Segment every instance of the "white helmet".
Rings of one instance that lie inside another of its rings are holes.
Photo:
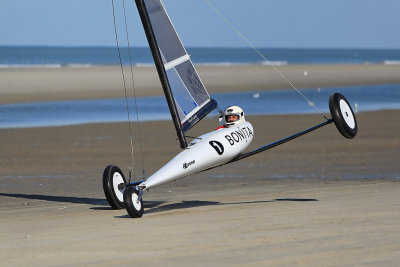
[[[225,125],[228,127],[230,127],[238,125],[246,121],[245,120],[245,119],[243,110],[238,106],[230,106],[226,108],[224,112],[224,117]]]

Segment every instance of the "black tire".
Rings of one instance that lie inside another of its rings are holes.
[[[138,218],[142,217],[144,210],[143,206],[143,202],[142,198],[138,203],[137,199],[139,195],[139,191],[134,187],[129,187],[125,190],[124,195],[124,199],[125,207],[129,215],[133,218]]]
[[[357,134],[358,128],[356,118],[350,104],[347,100],[341,93],[336,93],[330,96],[329,102],[329,106],[331,115],[337,128],[342,135],[347,138],[350,139],[354,138]]]
[[[122,184],[126,185],[126,180],[122,171],[116,166],[110,165],[105,168],[103,175],[103,189],[107,200],[112,209],[123,209],[124,207],[123,198],[123,194],[126,189],[119,189],[117,185]]]

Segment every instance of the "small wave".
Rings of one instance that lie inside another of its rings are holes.
[[[135,64],[134,65],[134,66],[139,67],[152,67],[156,64],[152,63],[137,63]]]
[[[385,60],[384,59],[383,64],[388,65],[400,65],[400,60]]]
[[[61,64],[0,64],[0,68],[36,68],[60,68],[64,66]]]
[[[200,66],[228,66],[243,65],[247,65],[247,63],[240,63],[224,62],[203,62],[199,63],[194,63],[195,65]]]
[[[262,65],[270,65],[277,66],[288,65],[288,62],[286,61],[266,61],[262,62]]]
[[[91,64],[68,64],[63,66],[66,66],[64,67],[77,68],[86,68],[94,66]]]
[[[82,68],[91,67],[94,65],[90,64],[0,64],[0,68],[4,69],[9,68],[17,69],[20,68],[60,68],[64,67],[75,68]]]

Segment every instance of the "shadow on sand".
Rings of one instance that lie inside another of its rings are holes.
[[[159,212],[176,210],[192,208],[204,206],[229,205],[254,204],[266,203],[270,203],[279,201],[296,202],[303,202],[318,201],[317,199],[297,198],[282,198],[278,199],[262,201],[226,202],[226,203],[215,201],[204,201],[198,200],[188,201],[184,201],[177,203],[172,203],[164,205],[165,201],[144,201],[144,205],[145,213],[150,214]],[[77,197],[55,196],[44,195],[30,194],[20,194],[4,193],[0,193],[0,196],[20,198],[35,200],[44,200],[46,201],[57,202],[79,204],[95,205],[97,207],[93,207],[90,209],[97,210],[112,210],[108,203],[106,199],[93,198]],[[118,217],[124,218],[127,216],[115,216]]]
[[[184,201],[177,203],[172,203],[164,205],[162,204],[166,202],[152,203],[144,202],[145,214],[157,213],[158,212],[173,211],[181,209],[186,209],[204,206],[230,205],[254,204],[267,203],[271,203],[280,201],[295,202],[303,202],[318,201],[317,199],[295,198],[281,198],[283,199],[278,199],[262,201],[256,201],[234,202],[226,202],[226,203],[214,201],[202,201],[198,200],[188,201]],[[130,218],[130,215],[124,215],[122,216],[115,216],[115,218]]]
[[[17,198],[21,198],[33,200],[43,200],[53,202],[59,202],[70,203],[79,204],[98,205],[108,205],[107,200],[105,199],[94,198],[80,197],[55,196],[46,195],[28,194],[20,194],[4,193],[0,193],[0,196],[13,197]]]
[[[163,205],[159,205],[152,208],[148,207],[147,206],[145,201],[144,203],[144,208],[146,209],[147,207],[146,213],[154,213],[163,211],[167,211],[183,209],[190,208],[205,206],[228,205],[234,205],[251,204],[270,203],[280,201],[302,202],[315,201],[319,201],[316,199],[308,199],[288,198],[283,198],[285,199],[280,199],[261,201],[256,201],[234,202],[226,202],[226,203],[214,201],[202,201],[198,200],[190,201],[183,201],[178,203],[174,203]]]

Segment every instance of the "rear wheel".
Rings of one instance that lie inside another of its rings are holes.
[[[119,167],[110,165],[105,168],[103,175],[103,189],[108,202],[113,209],[123,209],[124,207],[123,196],[125,189],[126,184],[126,180],[122,172]]]
[[[125,191],[123,197],[124,195],[124,199],[125,207],[129,215],[134,218],[138,218],[142,217],[144,210],[143,205],[143,201],[140,197],[140,199],[138,202],[139,196],[139,190],[135,187],[128,187]]]
[[[352,109],[348,101],[341,93],[336,93],[330,96],[329,105],[331,115],[337,128],[341,134],[345,137],[350,139],[354,138],[357,134],[358,129],[357,124],[356,118]]]

